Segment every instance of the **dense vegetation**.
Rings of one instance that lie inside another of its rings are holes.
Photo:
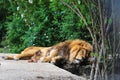
[[[88,31],[85,26],[81,18],[80,18],[72,11],[67,7],[59,0],[7,0],[1,0],[0,3],[0,12],[1,10],[0,17],[0,38],[1,36],[0,40],[1,46],[5,47],[10,49],[10,52],[19,52],[25,48],[29,46],[34,46],[32,45],[39,46],[50,46],[59,42],[62,41],[69,39],[74,39],[78,38],[79,39],[83,39],[89,41],[91,41],[91,38]],[[91,24],[89,19],[90,17],[90,16],[87,11],[85,5],[78,1],[77,3],[81,5],[80,7],[87,19],[89,24]]]
[[[111,26],[112,24],[111,15],[112,17],[111,10],[112,12],[111,8],[109,12],[108,8],[110,3],[111,6],[111,0],[0,0],[0,46],[4,47],[5,48],[4,53],[8,48],[10,53],[11,52],[19,52],[25,48],[29,46],[34,46],[32,45],[39,46],[50,46],[62,41],[69,39],[77,39],[75,38],[87,40],[93,44],[93,56],[95,59],[93,63],[90,78],[90,80],[96,80],[100,77],[100,80],[107,80],[108,74],[108,73],[112,71],[112,68],[114,64],[114,60],[109,60],[108,57],[109,55],[114,57],[116,53],[112,50],[112,42],[114,46],[115,39],[111,39],[111,35],[108,33],[114,33]],[[101,62],[102,64],[101,70],[99,66],[100,66]],[[110,54],[114,53],[113,55]]]

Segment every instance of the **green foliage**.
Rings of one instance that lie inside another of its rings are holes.
[[[75,38],[84,39],[90,41],[91,39],[89,34],[82,20],[73,12],[65,6],[59,1],[61,0],[13,0],[8,0],[10,1],[5,1],[6,4],[8,4],[10,5],[6,5],[5,8],[10,15],[8,15],[4,22],[5,23],[4,25],[6,30],[6,34],[4,39],[2,43],[3,43],[4,46],[8,46],[10,48],[10,52],[19,52],[25,48],[29,46],[50,46],[62,41],[69,39],[77,39]],[[84,7],[86,6],[82,5],[83,13],[88,16],[88,20],[90,24],[90,22],[89,17]],[[3,3],[2,1],[1,3]],[[68,1],[69,3],[69,0]]]
[[[9,13],[8,12],[8,8],[6,7],[10,4],[6,2],[8,2],[9,1],[0,0],[0,44],[3,39],[5,35],[6,31],[5,27],[6,17],[7,17]],[[1,43],[0,45],[1,47]]]

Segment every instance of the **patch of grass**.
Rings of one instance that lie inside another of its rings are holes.
[[[8,48],[0,48],[0,53],[10,53],[10,49]]]
[[[3,48],[0,48],[0,53],[4,52],[3,51]]]

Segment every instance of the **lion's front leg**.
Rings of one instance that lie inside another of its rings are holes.
[[[45,57],[41,57],[40,60],[42,62],[51,62],[52,58],[56,56],[57,56],[58,50],[59,49],[52,49]]]
[[[58,60],[62,59],[62,56],[55,56],[57,57],[53,57],[51,61],[51,63],[55,64]]]
[[[50,62],[51,61],[51,57],[49,56],[45,57],[41,57],[40,59],[40,62]]]

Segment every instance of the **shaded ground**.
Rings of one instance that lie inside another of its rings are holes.
[[[2,56],[6,54],[0,54],[0,63],[1,63],[0,68],[0,80],[85,80],[85,78],[75,75],[67,71],[57,67],[55,65],[48,63],[29,63],[25,60],[13,61],[15,60],[3,60],[1,57]]]

